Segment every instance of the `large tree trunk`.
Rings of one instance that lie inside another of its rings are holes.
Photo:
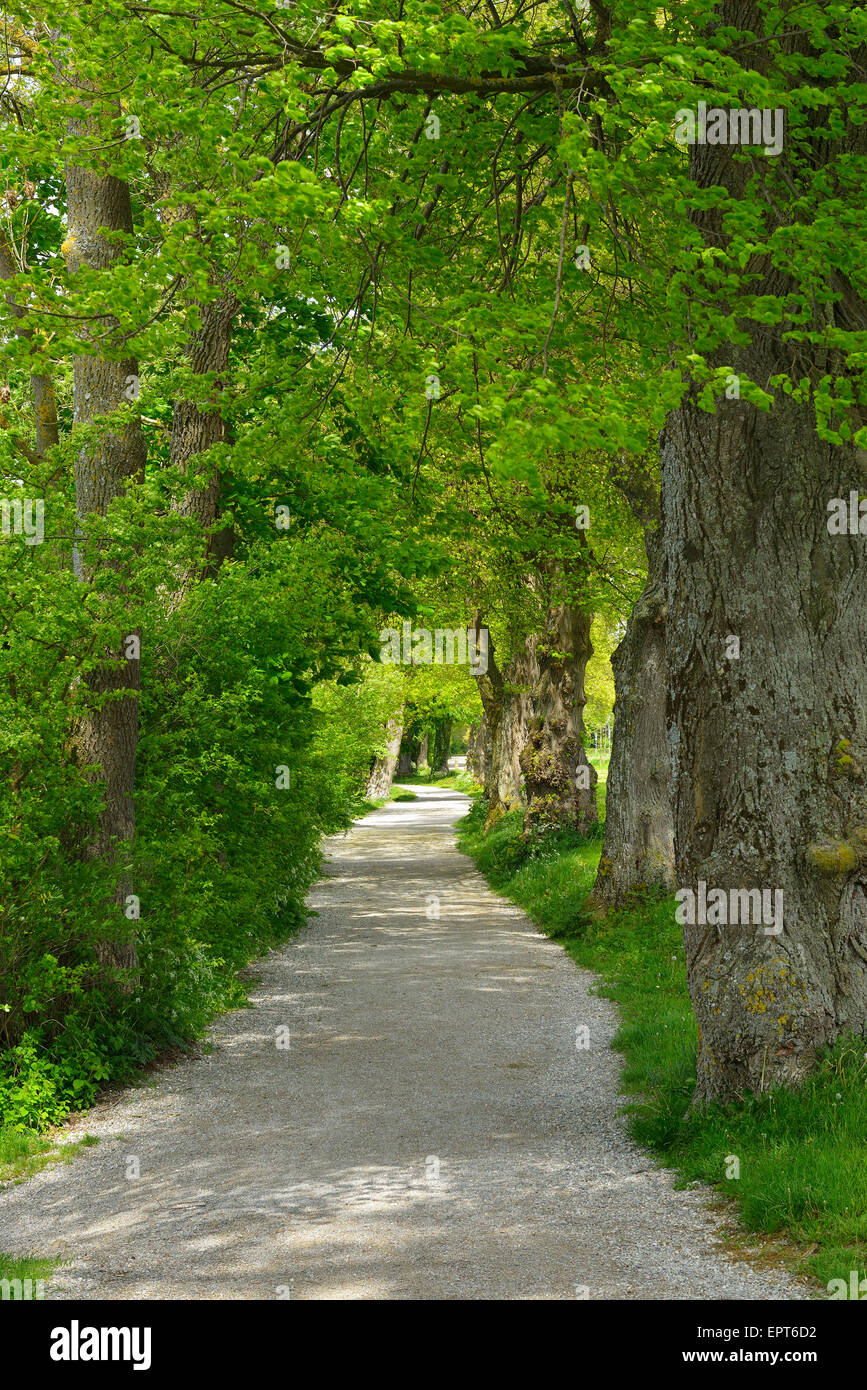
[[[608,773],[605,830],[602,854],[590,904],[603,909],[622,904],[630,893],[653,885],[672,891],[676,885],[666,704],[667,686],[665,662],[665,599],[662,564],[662,540],[656,503],[657,524],[646,524],[645,537],[648,567],[647,582],[629,618],[625,634],[611,658],[616,696],[611,756]]]
[[[817,1047],[848,1031],[863,1034],[867,1012],[867,874],[859,863],[867,833],[864,769],[867,756],[867,620],[867,562],[862,537],[828,536],[826,498],[847,495],[858,479],[853,452],[819,443],[806,410],[790,405],[778,407],[770,418],[744,407],[723,419],[684,407],[669,424],[664,454],[664,495],[668,582],[667,664],[669,671],[677,869],[681,887],[782,889],[785,928],[777,935],[758,927],[684,925],[688,978],[700,1030],[697,1100],[723,1099],[802,1077],[813,1065]],[[824,854],[810,846],[837,845]]]
[[[89,712],[79,720],[73,737],[77,759],[103,787],[104,802],[97,833],[84,852],[113,861],[125,856],[135,829],[133,793],[138,734],[139,660],[127,660],[126,645],[105,650],[106,664],[84,678],[93,698]],[[129,186],[115,177],[71,164],[66,168],[68,233],[64,247],[68,268],[73,275],[82,267],[97,271],[109,269],[123,251],[102,231],[132,233],[132,219]],[[75,460],[76,511],[83,533],[90,514],[104,515],[112,502],[144,474],[145,448],[138,421],[105,430],[97,444],[86,444]],[[111,359],[90,344],[73,359],[74,421],[85,425],[125,404],[127,378],[139,375],[134,357]],[[115,894],[117,909],[116,930],[96,946],[100,961],[107,966],[133,972],[138,966],[134,930],[121,909],[133,885],[121,870]],[[105,142],[107,126],[94,116],[70,122],[70,134],[93,136],[95,146]],[[93,579],[98,558],[76,553],[76,573],[85,584]],[[106,316],[88,328],[89,335],[108,344],[116,321]],[[78,81],[82,101],[88,101],[92,88]],[[115,105],[108,114],[116,115],[120,109]],[[133,988],[128,975],[123,987]]]
[[[476,678],[490,737],[490,750],[486,758],[484,793],[488,808],[484,829],[486,833],[505,813],[525,807],[525,801],[519,757],[526,741],[527,729],[532,710],[530,691],[536,679],[535,635],[527,638],[523,646],[501,672],[496,660],[493,639],[488,633],[488,670]],[[481,625],[477,614],[473,625],[477,634]]]
[[[817,1048],[847,1033],[863,1035],[867,1026],[867,700],[867,551],[863,535],[831,535],[828,530],[828,502],[865,488],[867,478],[854,449],[820,442],[809,406],[779,397],[769,414],[741,400],[724,401],[715,416],[697,409],[692,396],[667,421],[663,447],[663,518],[668,616],[666,637],[677,871],[683,889],[769,889],[762,925],[684,925],[688,978],[699,1027],[697,1104],[799,1080],[813,1067]],[[780,327],[751,325],[748,346],[728,346],[713,359],[769,390],[775,372],[801,377],[805,364]],[[727,147],[694,145],[691,175],[703,186],[724,185],[735,206],[751,162],[735,163]],[[718,10],[721,21],[764,32],[756,5],[728,0]],[[786,274],[761,265],[749,293],[782,295],[794,287]],[[865,305],[847,288],[846,301],[831,311],[865,321]],[[709,244],[723,241],[717,214],[703,214],[699,224]],[[783,894],[782,931],[773,890]],[[864,129],[853,138],[864,148]]]
[[[405,725],[399,751],[397,769],[397,777],[404,777],[413,775],[418,768],[422,743],[422,730],[417,720],[413,717],[407,727]]]
[[[532,690],[531,715],[527,723],[526,740],[520,752],[519,765],[524,774],[528,801],[524,824],[525,834],[543,833],[571,825],[586,834],[597,820],[596,793],[597,773],[587,760],[583,742],[583,710],[586,700],[584,681],[586,666],[593,651],[590,636],[592,616],[569,603],[560,603],[548,610],[545,634],[534,644],[538,675]]]
[[[480,746],[479,753],[480,782],[483,787],[487,787],[493,752],[493,732],[487,715],[483,715],[481,733],[483,741]]]
[[[385,753],[375,759],[368,781],[366,795],[368,800],[378,800],[387,798],[391,791],[403,733],[403,705],[399,710],[389,718],[386,728],[387,749]]]

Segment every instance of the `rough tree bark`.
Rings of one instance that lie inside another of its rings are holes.
[[[391,791],[403,733],[403,706],[389,718],[386,727],[387,750],[383,755],[375,759],[368,781],[366,795],[369,800],[378,800],[387,798]]]
[[[183,515],[195,517],[204,531],[213,528],[219,516],[221,482],[218,470],[204,457],[212,446],[226,439],[226,427],[219,406],[229,359],[232,329],[239,305],[234,295],[227,293],[217,299],[199,306],[202,326],[191,337],[187,351],[190,369],[197,375],[212,378],[202,397],[177,400],[174,406],[171,445],[172,465],[183,468],[196,456],[203,456],[198,469],[205,476],[202,486],[193,487],[179,503],[178,510]],[[215,574],[223,560],[232,554],[234,535],[231,526],[211,531],[207,541],[205,575]]]
[[[491,764],[493,751],[493,735],[488,717],[483,715],[481,730],[482,741],[479,747],[478,759],[480,772],[479,781],[483,787],[487,785],[487,781]]]
[[[475,676],[485,716],[490,742],[486,755],[484,794],[488,804],[485,833],[506,813],[524,807],[525,801],[519,757],[526,740],[528,723],[532,713],[531,690],[537,675],[535,636],[530,636],[502,672],[498,666],[492,636],[488,635],[488,670]],[[473,624],[477,635],[482,625],[477,614]]]
[[[668,617],[666,637],[677,871],[681,886],[783,890],[783,927],[684,925],[688,978],[700,1030],[696,1105],[799,1080],[813,1068],[817,1047],[867,1028],[867,703],[867,552],[863,536],[828,534],[828,502],[867,486],[867,472],[852,448],[827,445],[817,438],[810,407],[783,398],[766,414],[742,400],[723,401],[716,416],[701,412],[690,397],[667,421],[663,445],[663,519]],[[787,342],[782,327],[751,324],[749,345],[728,347],[714,358],[769,390],[775,372],[804,375],[802,349]],[[723,146],[692,146],[690,171],[699,184],[726,186],[733,206],[752,167]],[[845,326],[864,326],[867,307],[840,275],[841,300],[823,310]],[[763,33],[760,8],[747,0],[725,0],[716,11],[721,22]],[[756,265],[751,294],[783,294],[794,287],[787,273]],[[717,213],[696,218],[709,245],[723,239]],[[848,147],[865,153],[864,127],[847,134]],[[833,360],[817,365],[833,373]]]
[[[583,743],[583,710],[586,700],[584,681],[586,666],[593,651],[590,639],[591,615],[568,603],[559,603],[548,609],[545,631],[534,646],[538,674],[531,691],[531,710],[518,763],[524,774],[528,804],[524,824],[525,834],[543,833],[569,825],[586,834],[596,822],[596,771],[588,762]]]
[[[78,721],[73,740],[77,762],[102,784],[104,800],[97,833],[84,850],[88,856],[122,861],[116,890],[117,930],[96,946],[101,964],[133,973],[138,966],[134,931],[121,909],[133,886],[121,867],[135,830],[133,791],[138,737],[139,661],[126,659],[125,643],[118,649],[105,650],[106,664],[84,678],[94,700],[87,714]],[[69,163],[66,170],[68,233],[63,249],[71,276],[81,268],[107,271],[124,252],[110,234],[133,232],[129,185],[96,168]],[[84,534],[89,514],[104,515],[113,501],[144,476],[145,448],[138,420],[105,429],[98,444],[87,444],[75,460],[76,512]],[[117,321],[106,315],[87,327],[87,338],[73,362],[74,422],[83,425],[110,414],[126,402],[127,379],[138,376],[137,361],[132,357],[110,360],[91,340],[108,341]],[[105,146],[108,123],[103,117],[120,114],[117,103],[102,102],[89,85],[65,75],[65,80],[78,88],[81,101],[92,103],[92,114],[69,122],[70,135],[93,138],[94,147]],[[80,550],[76,557],[76,572],[82,583],[92,581],[99,558]],[[134,987],[128,975],[123,987]]]
[[[624,636],[611,658],[615,684],[614,726],[608,775],[604,843],[597,876],[588,904],[603,910],[623,903],[629,893],[654,885],[672,892],[676,886],[667,719],[666,715],[665,608],[658,488],[638,473],[626,477],[620,470],[614,478],[625,491],[633,511],[644,528],[647,569],[646,584],[631,613]]]
[[[174,401],[170,452],[171,464],[183,471],[196,456],[200,459],[195,471],[202,476],[202,485],[193,486],[176,504],[179,514],[196,518],[203,531],[209,531],[202,574],[185,573],[179,591],[173,596],[173,606],[180,602],[198,577],[214,577],[224,560],[233,554],[235,536],[232,526],[214,527],[220,515],[221,477],[207,454],[213,445],[228,439],[229,433],[220,405],[229,363],[233,327],[241,302],[213,266],[210,273],[210,296],[201,298],[196,286],[185,278],[182,287],[188,307],[195,306],[200,326],[190,335],[185,352],[188,368],[196,376],[208,379]],[[153,170],[150,179],[161,206],[160,219],[167,229],[180,219],[192,223],[203,256],[207,251],[206,239],[202,235],[195,206],[184,201],[184,190],[177,191],[173,201],[171,179],[166,170]]]
[[[397,777],[403,777],[413,775],[419,764],[422,745],[421,727],[416,719],[412,719],[404,729],[399,751],[397,767]]]
[[[479,784],[485,785],[486,752],[488,737],[488,723],[484,714],[481,721],[471,729],[468,740],[466,766],[467,773]]]

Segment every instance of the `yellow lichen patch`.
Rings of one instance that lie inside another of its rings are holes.
[[[758,964],[746,977],[746,981],[738,986],[744,1009],[752,1014],[764,1014],[776,1001],[776,994],[769,986],[773,979],[773,975],[769,968]],[[762,976],[767,979],[768,987],[762,983]]]
[[[807,847],[806,856],[812,867],[823,873],[838,874],[850,872],[857,865],[858,857],[853,847],[846,842],[831,842],[824,844],[813,843]]]

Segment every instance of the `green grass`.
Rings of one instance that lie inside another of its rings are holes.
[[[0,1254],[0,1280],[11,1280],[31,1281],[31,1286],[27,1291],[32,1299],[43,1296],[43,1290],[38,1287],[40,1281],[45,1284],[60,1261],[32,1257],[14,1258]],[[22,1297],[26,1297],[25,1289],[17,1291]],[[11,1301],[15,1301],[16,1295],[10,1289]],[[0,1292],[0,1301],[4,1301],[2,1292]]]
[[[48,1165],[61,1161],[68,1162],[83,1149],[99,1142],[95,1136],[86,1135],[80,1140],[60,1146],[47,1135],[31,1129],[0,1126],[0,1184],[21,1182]]]
[[[443,777],[432,778],[426,773],[408,775],[400,779],[402,787],[415,785],[433,786],[445,789],[458,790],[470,795],[481,795],[481,789],[468,773],[464,770],[459,769]]]
[[[391,788],[388,797],[362,801],[359,815],[363,816],[382,808],[391,801],[409,801],[418,799],[416,794],[395,783]],[[420,782],[426,779],[412,779]]]
[[[600,783],[604,783],[607,779],[608,772],[610,761],[610,751],[595,752],[591,750],[587,750],[587,755],[590,761],[596,769],[599,776]]]
[[[607,804],[607,781],[610,759],[610,752],[595,753],[588,750],[587,756],[590,762],[596,770],[598,778],[597,785],[597,805],[600,833],[604,828]]]
[[[549,837],[536,847],[523,842],[521,813],[504,816],[486,837],[482,833],[485,805],[477,802],[458,828],[460,847],[473,858],[492,886],[516,902],[581,965],[602,976],[598,992],[617,1002],[622,1022],[613,1044],[626,1058],[622,1081],[632,1135],[677,1172],[680,1185],[700,1179],[736,1204],[745,1231],[762,1236],[762,1258],[791,1265],[825,1284],[856,1269],[860,1280],[867,1272],[867,1044],[863,1039],[843,1041],[826,1054],[812,1078],[798,1091],[777,1089],[725,1107],[687,1114],[695,1082],[696,1025],[687,990],[682,930],[674,921],[674,901],[651,893],[601,920],[583,913],[582,904],[593,883],[600,851],[600,838],[583,839],[568,831]]]
[[[95,1136],[87,1135],[75,1142],[59,1145],[47,1135],[30,1129],[14,1129],[9,1126],[0,1126],[0,1187],[22,1182],[50,1164],[70,1161],[84,1148],[92,1146],[99,1142]],[[0,1254],[0,1280],[48,1280],[59,1261],[35,1257],[19,1258]]]
[[[37,1171],[51,1161],[51,1154],[54,1148],[52,1141],[44,1135],[31,1130],[16,1130],[3,1125],[0,1129],[0,1183],[23,1179]]]

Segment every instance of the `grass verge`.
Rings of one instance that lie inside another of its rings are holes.
[[[411,774],[400,779],[400,783],[402,787],[415,785],[432,786],[443,789],[457,790],[470,795],[477,795],[481,794],[481,789],[471,776],[464,769],[458,769],[445,776],[433,778],[424,773]]]
[[[77,1141],[58,1146],[48,1135],[29,1129],[14,1129],[9,1126],[0,1126],[0,1188],[22,1182],[47,1166],[59,1162],[69,1162],[84,1148],[92,1146],[99,1142],[95,1136],[87,1135]],[[36,1257],[14,1257],[0,1253],[0,1301],[42,1298],[45,1284],[59,1263],[55,1260]]]
[[[31,1129],[16,1129],[9,1126],[0,1126],[0,1185],[24,1181],[45,1167],[57,1162],[69,1162],[84,1148],[92,1146],[99,1142],[95,1136],[87,1135],[77,1141],[59,1145],[47,1135]]]
[[[45,1284],[60,1262],[52,1260],[33,1257],[16,1258],[0,1255],[0,1301],[13,1301],[38,1299],[43,1297]]]
[[[391,788],[387,797],[383,798],[369,799],[362,802],[359,812],[359,818],[363,817],[372,812],[381,809],[390,802],[397,802],[414,801],[418,799],[417,795],[402,784],[395,783]],[[404,780],[427,784],[427,779],[415,777]],[[439,782],[434,785],[441,785]]]
[[[630,907],[599,920],[586,917],[581,907],[594,881],[601,841],[563,832],[530,846],[523,841],[521,812],[503,817],[486,837],[483,833],[485,805],[478,801],[458,827],[459,844],[495,888],[519,905],[550,936],[559,941],[576,962],[602,976],[598,992],[616,1001],[622,1022],[613,1044],[626,1058],[621,1087],[628,1095],[629,1127],[635,1139],[655,1152],[661,1163],[677,1171],[679,1184],[700,1180],[734,1203],[745,1231],[761,1236],[764,1259],[784,1263],[826,1285],[837,1278],[849,1285],[851,1270],[862,1280],[867,1274],[867,1048],[864,1039],[843,1041],[825,1055],[814,1075],[799,1091],[778,1089],[696,1114],[686,1114],[695,1081],[696,1025],[686,985],[682,929],[675,923],[673,900],[645,894]]]

